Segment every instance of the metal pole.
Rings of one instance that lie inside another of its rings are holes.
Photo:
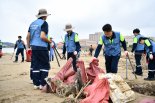
[[[62,59],[62,58],[56,48],[54,46],[54,48],[60,59]]]
[[[59,68],[60,66],[60,64],[57,57],[55,49],[54,50],[55,55]]]
[[[134,68],[131,62],[129,55],[127,55],[129,61],[133,71],[133,75],[134,73],[136,80],[137,78],[137,77],[135,73]]]
[[[126,79],[128,79],[128,60],[126,56]]]

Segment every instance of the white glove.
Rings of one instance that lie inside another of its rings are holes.
[[[51,46],[52,47],[54,47],[54,43],[52,41]]]
[[[74,51],[74,55],[77,55],[77,51]]]
[[[153,55],[151,54],[150,53],[149,57],[152,61],[153,58]]]
[[[25,49],[28,51],[32,49],[30,48]]]
[[[128,51],[125,51],[125,56],[129,55],[128,54]]]
[[[135,53],[132,52],[132,56],[135,56]]]
[[[98,58],[94,57],[93,57],[90,62],[91,64],[93,60]]]

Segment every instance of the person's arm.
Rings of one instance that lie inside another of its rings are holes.
[[[131,52],[134,52],[137,46],[138,40],[135,36],[134,39],[134,40]]]
[[[103,45],[98,44],[98,45],[95,52],[94,57],[96,57],[97,58],[101,50],[102,46]]]
[[[27,35],[26,39],[27,43],[27,48],[30,48],[30,32],[28,32]]]
[[[78,34],[75,34],[75,39],[76,51],[79,52],[81,47],[79,41]]]
[[[125,52],[127,49],[126,42],[124,37],[121,33],[120,36],[120,41]]]
[[[62,47],[63,51],[62,53],[64,56],[66,52],[66,48],[65,44],[66,46],[65,41],[66,41],[64,37],[64,40],[62,41],[63,43],[63,49]]]
[[[64,41],[63,48],[63,53],[61,53],[65,55],[66,51],[66,49],[65,43]]]
[[[94,57],[96,57],[97,58],[101,50],[103,43],[102,37],[100,35],[100,39],[97,47],[95,51]]]
[[[43,31],[41,31],[41,33],[40,38],[44,41],[48,43],[51,43],[51,40],[50,42],[46,36],[46,33]]]
[[[153,48],[149,40],[147,39],[145,40],[145,44],[149,49],[149,50],[152,55],[152,48]]]
[[[46,21],[45,21],[41,27],[41,31],[40,38],[44,41],[48,43],[51,43],[50,39],[49,41],[46,35],[48,34],[48,25]]]
[[[79,42],[77,42],[75,43],[76,47],[76,51],[79,52],[81,47]]]

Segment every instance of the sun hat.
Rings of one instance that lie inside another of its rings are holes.
[[[35,16],[38,18],[45,16],[48,16],[52,14],[48,14],[46,9],[39,9],[39,11],[37,15]]]
[[[74,29],[71,24],[66,24],[64,31],[70,31]]]

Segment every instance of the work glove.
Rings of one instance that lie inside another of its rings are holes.
[[[125,56],[128,56],[128,51],[123,52],[125,53]]]
[[[143,52],[142,56],[146,56],[145,52],[144,54]]]
[[[51,46],[53,49],[54,47],[54,43],[52,41]]]
[[[26,51],[32,50],[31,49],[31,48],[27,48]]]
[[[132,57],[133,56],[136,54],[134,52],[130,52],[132,53]]]
[[[77,51],[74,51],[74,55],[77,55]]]
[[[94,59],[98,59],[95,57],[93,57],[90,61],[90,63],[92,63]]]
[[[153,55],[151,54],[150,53],[149,57],[152,61],[153,58]]]

